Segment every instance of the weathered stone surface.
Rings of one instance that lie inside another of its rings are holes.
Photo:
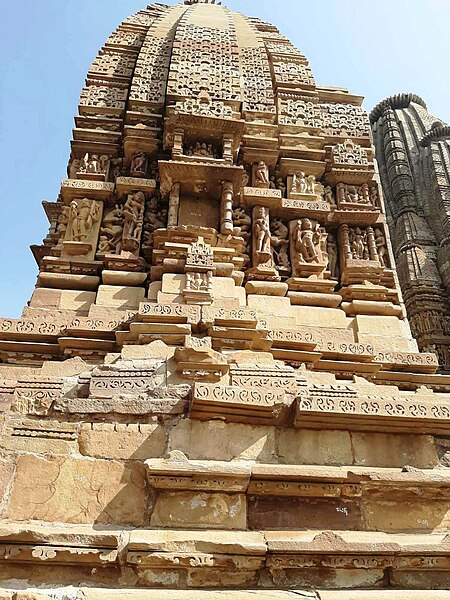
[[[145,476],[143,467],[139,465],[127,466],[116,462],[87,459],[43,458],[31,455],[24,455],[19,457],[10,500],[8,504],[7,517],[18,520],[38,520],[54,522],[141,525],[146,523],[147,498],[145,488]]]
[[[309,430],[305,429],[297,431],[292,429],[280,429],[276,431],[276,452],[281,462],[288,464],[316,464],[339,465],[352,464],[353,460],[351,438],[349,432],[341,431]]]
[[[131,287],[108,285],[99,285],[96,301],[96,303],[100,306],[115,308],[115,309],[119,308],[123,310],[136,309],[138,308],[140,303],[144,301],[145,297],[145,289],[141,287]]]
[[[79,446],[81,455],[100,458],[126,460],[130,459],[143,460],[147,458],[160,456],[164,454],[166,445],[167,432],[165,428],[157,423],[147,424],[125,424],[103,423],[86,423],[81,426],[79,438]]]
[[[15,461],[11,460],[4,459],[0,459],[0,499],[1,497],[0,506],[0,516],[3,516],[4,512],[6,508],[15,468]]]
[[[349,531],[363,529],[364,519],[358,502],[350,499],[320,499],[255,497],[250,499],[248,509],[248,520],[250,529],[302,529],[306,528],[317,529],[324,527],[331,530],[344,530]]]
[[[157,497],[154,510],[152,514],[150,524],[154,527],[158,526],[227,529],[244,529],[246,525],[246,506],[245,497],[241,494],[229,494],[194,492],[160,492]]]
[[[352,448],[354,453],[354,464],[370,466],[391,467],[402,467],[406,465],[411,465],[421,468],[433,468],[438,464],[436,445],[433,436],[399,434],[388,434],[374,433],[352,432],[351,437]]]
[[[169,432],[169,450],[180,450],[193,460],[256,460],[260,462],[272,462],[275,450],[274,433],[273,427],[243,425],[232,423],[224,423],[217,421],[200,422],[188,420],[183,420]]]

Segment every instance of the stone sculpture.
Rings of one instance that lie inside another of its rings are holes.
[[[264,161],[260,161],[253,166],[253,176],[252,183],[253,187],[262,188],[269,188],[270,184],[269,174],[269,170],[267,166]]]

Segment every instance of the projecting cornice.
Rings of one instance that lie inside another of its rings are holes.
[[[428,147],[432,142],[450,139],[450,125],[438,125],[433,128],[421,138],[419,142],[422,147]]]
[[[385,108],[389,106],[390,108],[395,109],[407,108],[411,102],[418,104],[426,109],[427,105],[423,99],[417,95],[412,93],[401,93],[388,97],[376,105],[370,114],[370,120],[373,125],[381,116]]]

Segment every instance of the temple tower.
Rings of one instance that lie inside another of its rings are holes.
[[[390,227],[399,277],[412,330],[421,350],[434,352],[438,355],[441,370],[450,372],[450,142],[450,127],[430,114],[423,100],[414,94],[401,94],[386,99],[375,107],[371,114],[371,118],[382,184],[387,205],[388,222]]]
[[[370,122],[360,97],[344,89],[317,85],[306,58],[271,24],[233,12],[218,3],[189,1],[175,6],[153,4],[125,20],[108,39],[89,70],[76,118],[68,168],[57,200],[43,203],[51,225],[42,245],[32,247],[39,269],[36,288],[20,319],[0,319],[0,597],[9,600],[252,600],[257,593],[263,600],[448,600],[450,583],[449,500],[450,432],[450,374],[440,373],[435,352],[419,352],[409,326],[398,282],[375,161]],[[385,148],[406,213],[418,211],[409,160],[393,114]],[[434,235],[430,227],[423,235],[430,245]]]

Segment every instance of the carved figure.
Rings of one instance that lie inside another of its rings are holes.
[[[142,229],[142,220],[145,201],[145,194],[142,192],[137,192],[133,194],[129,194],[123,208],[124,221],[123,230],[123,240],[133,240],[139,243]]]
[[[314,262],[319,262],[318,248],[316,246],[318,241],[317,233],[319,232],[313,230],[313,225],[310,219],[306,218],[297,221],[296,227],[294,231],[294,246],[297,253],[299,262],[303,262],[307,263]]]
[[[99,250],[102,252],[111,252],[117,254],[121,253],[122,245],[122,238],[124,226],[124,220],[123,207],[117,203],[114,209],[104,216],[100,233]]]
[[[372,206],[377,207],[379,206],[378,197],[378,188],[376,184],[369,188],[369,196],[370,202]]]
[[[133,156],[131,163],[130,170],[130,175],[137,177],[145,177],[146,173],[146,165],[147,159],[145,153],[141,152],[136,152]]]
[[[286,196],[286,186],[285,182],[283,178],[280,177],[276,179],[275,184],[276,189],[280,190],[281,192],[282,198],[285,198]]]
[[[329,203],[330,207],[336,207],[336,204],[333,191],[331,187],[328,184],[324,189],[324,200]]]
[[[77,158],[75,158],[71,161],[69,169],[69,178],[71,179],[75,179],[77,178],[77,174],[80,170],[81,166],[81,160]]]
[[[287,251],[289,242],[289,231],[287,226],[279,219],[274,219],[271,223],[270,227],[271,231],[271,243],[273,250],[275,262],[278,267],[283,270],[290,270],[290,263]]]
[[[306,179],[306,193],[313,194],[315,193],[315,190],[316,180],[314,175],[308,175]]]
[[[271,238],[269,221],[268,210],[264,207],[258,206],[253,208],[253,266],[256,267],[265,264],[269,262],[272,263],[271,243]]]
[[[202,142],[196,141],[194,145],[189,146],[186,152],[186,155],[191,156],[195,156],[209,158],[219,158],[217,148],[211,144],[207,144],[206,142]]]
[[[113,166],[111,174],[112,181],[115,181],[117,177],[120,177],[123,173],[123,160],[120,158],[116,158],[118,159],[114,159],[111,161]]]
[[[350,240],[352,255],[354,259],[369,259],[369,254],[365,236],[359,227],[356,227],[350,234]]]
[[[73,200],[70,205],[68,224],[65,237],[67,241],[72,241],[85,242],[94,223],[98,221],[100,216],[100,211],[98,203],[84,199],[79,201]]]
[[[378,259],[382,267],[387,266],[387,254],[386,239],[381,229],[377,228],[374,232],[375,236],[376,252],[377,250]]]
[[[159,208],[159,195],[156,194],[150,198],[147,204],[144,217],[142,246],[145,248],[152,248],[152,234],[155,230],[166,227],[167,221],[167,209],[163,208]]]
[[[338,254],[336,241],[334,235],[331,233],[328,234],[327,243],[328,265],[328,269],[331,273],[331,277],[338,279],[339,275],[338,266]]]
[[[79,172],[92,175],[104,175],[107,173],[109,165],[109,157],[106,155],[101,155],[100,157],[96,154],[90,155],[86,153],[81,162],[80,160]]]
[[[254,187],[268,187],[270,183],[269,176],[269,170],[267,166],[264,161],[260,161],[260,162],[256,164],[254,171],[254,179],[253,183]]]
[[[69,206],[63,205],[61,211],[57,228],[58,236],[59,234],[59,239],[64,239],[70,218],[71,210]]]

